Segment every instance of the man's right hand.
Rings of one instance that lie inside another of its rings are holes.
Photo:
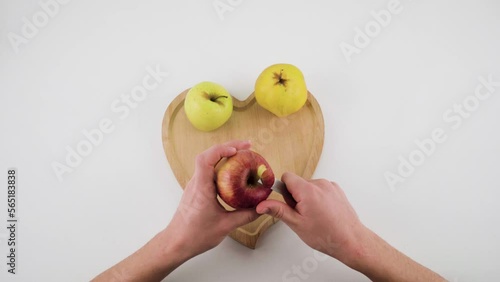
[[[265,213],[282,220],[309,246],[339,260],[348,266],[364,274],[374,281],[445,281],[442,277],[414,261],[391,246],[361,223],[356,213],[348,201],[343,191],[337,184],[324,179],[312,180],[306,180],[292,173],[285,173],[282,177],[282,181],[286,184],[288,189],[297,203],[294,209],[286,204],[275,200],[267,200],[260,203],[256,209],[259,214]]]
[[[261,214],[265,213],[280,219],[290,227],[306,244],[315,249],[338,259],[346,263],[350,258],[352,253],[357,253],[357,244],[361,236],[366,232],[366,228],[361,223],[355,211],[348,201],[342,189],[336,184],[324,179],[306,180],[292,173],[284,173],[281,180],[286,184],[288,189],[297,203],[294,210],[288,205],[281,202],[273,200],[267,200],[260,203],[257,207],[257,212]]]

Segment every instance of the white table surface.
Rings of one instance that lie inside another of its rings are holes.
[[[355,28],[363,29],[374,19],[370,12],[386,9],[391,1],[252,1],[222,0],[215,4],[232,8],[219,16],[211,1],[73,1],[58,5],[59,10],[44,24],[41,5],[34,1],[0,1],[0,130],[2,134],[0,152],[1,184],[0,218],[7,217],[7,168],[18,168],[18,231],[17,275],[8,274],[6,263],[1,264],[0,281],[86,281],[134,251],[165,226],[173,215],[182,192],[164,155],[161,140],[161,123],[165,109],[178,93],[200,81],[210,80],[224,85],[235,98],[244,99],[251,93],[258,74],[269,65],[282,62],[293,63],[304,72],[308,87],[322,106],[325,123],[325,146],[314,177],[333,179],[342,186],[363,222],[400,250],[452,281],[500,281],[500,186],[498,180],[500,165],[500,86],[493,87],[492,95],[482,100],[471,98],[482,77],[500,81],[500,6],[498,1],[400,1],[398,13],[392,14],[391,21],[348,61],[340,46],[344,43],[354,46]],[[165,281],[304,281],[296,275],[286,275],[295,266],[308,268],[307,281],[367,281],[366,277],[351,270],[333,259],[311,262],[314,253],[283,223],[278,223],[259,239],[257,250],[250,250],[227,238],[220,246],[182,265]],[[109,118],[114,127],[81,163],[59,181],[52,167],[53,162],[65,163],[66,145],[74,149],[84,137],[81,131],[97,128],[102,118]],[[437,127],[447,136],[413,173],[391,190],[384,176],[387,172],[397,173],[400,155],[407,158],[418,149],[415,141],[431,137]],[[168,76],[124,117],[110,108],[114,101],[141,84],[148,66],[168,72]],[[24,17],[30,21],[35,14],[44,25],[23,42],[11,43],[12,33],[22,36]],[[471,110],[461,123],[443,120],[443,114],[467,99]],[[2,227],[0,234],[2,258],[7,255],[7,229]]]

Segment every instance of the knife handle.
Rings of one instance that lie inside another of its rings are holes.
[[[285,201],[290,207],[295,208],[295,207],[297,203],[294,199],[290,192],[288,190],[285,183],[277,179],[275,179],[275,183],[273,185],[272,190],[282,195]]]

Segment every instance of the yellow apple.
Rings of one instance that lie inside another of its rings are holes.
[[[301,109],[307,100],[307,89],[304,77],[301,71],[296,66],[289,64],[275,64],[265,69],[259,76],[255,84],[255,97],[260,106],[261,106],[279,117],[283,117],[291,114]]]
[[[233,109],[232,97],[224,87],[218,84],[211,82],[201,82],[190,89],[186,95],[184,103],[184,109],[188,119],[195,128],[204,131],[211,131],[216,129],[223,125],[231,116]]]

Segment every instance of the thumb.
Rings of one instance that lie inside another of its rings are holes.
[[[249,223],[253,221],[259,217],[260,215],[257,213],[252,209],[243,209],[241,210],[237,210],[229,212],[227,212],[227,216],[225,217],[226,223],[230,230],[233,230],[241,226]]]
[[[287,225],[294,225],[297,221],[297,217],[298,213],[288,205],[282,202],[275,200],[266,200],[258,204],[256,208],[257,213],[262,214],[267,214],[279,219],[283,220]]]

